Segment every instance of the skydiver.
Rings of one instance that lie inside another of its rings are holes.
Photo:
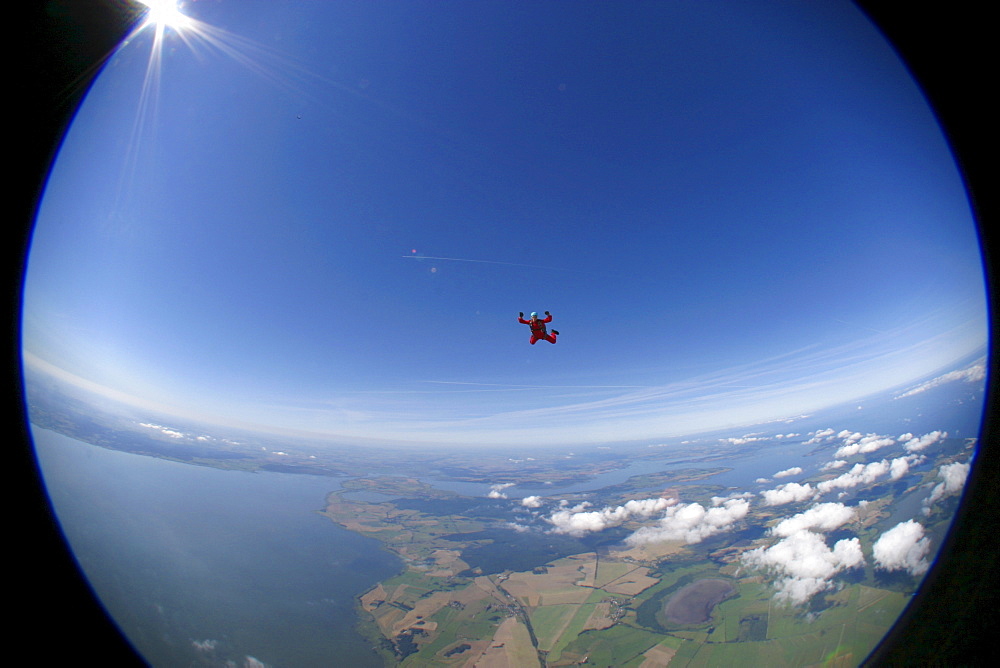
[[[522,324],[528,324],[531,329],[531,333],[530,344],[534,345],[538,340],[543,339],[555,345],[557,336],[559,332],[553,329],[551,333],[547,333],[545,323],[551,322],[552,318],[550,312],[545,311],[546,318],[540,320],[536,311],[530,314],[530,321],[524,319],[524,312],[519,312],[518,322]]]

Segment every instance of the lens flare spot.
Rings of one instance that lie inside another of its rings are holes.
[[[144,25],[168,27],[174,29],[181,29],[188,26],[191,22],[190,18],[182,13],[179,3],[174,0],[138,0],[142,4],[148,8]]]

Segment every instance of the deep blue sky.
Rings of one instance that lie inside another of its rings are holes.
[[[167,30],[158,46],[148,28],[123,45],[94,85],[63,144],[35,229],[25,292],[25,359],[69,380],[135,403],[217,421],[397,442],[570,443],[654,438],[808,412],[933,373],[986,345],[985,291],[975,230],[959,174],[927,103],[887,43],[849,2],[201,2],[183,7],[197,24]],[[551,310],[560,342],[531,345],[516,313]]]

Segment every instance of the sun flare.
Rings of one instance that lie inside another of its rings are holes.
[[[137,0],[143,5],[147,7],[147,12],[143,27],[153,26],[157,28],[171,28],[177,30],[183,29],[191,24],[191,19],[181,11],[179,3],[175,0]]]

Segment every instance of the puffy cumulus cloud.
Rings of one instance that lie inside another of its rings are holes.
[[[514,486],[514,483],[503,483],[499,484],[494,484],[490,486],[490,490],[487,496],[493,499],[506,499],[507,495],[502,491],[508,488]]]
[[[775,473],[773,478],[781,478],[788,477],[796,475],[803,473],[803,468],[796,466]]]
[[[834,436],[835,432],[832,428],[828,428],[809,433],[810,438],[803,443],[807,445],[815,444],[830,440],[830,438]]]
[[[590,501],[582,501],[576,505],[571,508],[571,512],[579,512],[593,505]],[[559,508],[566,508],[570,505],[570,501],[563,499],[559,501]]]
[[[158,431],[162,434],[175,439],[186,438],[185,434],[179,431],[164,426],[151,423],[139,423],[140,426]]]
[[[832,470],[842,468],[849,463],[845,460],[835,460],[825,463],[821,466],[821,470]]]
[[[697,543],[712,535],[728,530],[732,525],[746,517],[750,504],[746,499],[736,498],[725,501],[720,505],[707,509],[698,503],[671,505],[656,526],[642,527],[627,538],[626,542],[631,545],[639,545],[654,542],[675,541],[679,540],[689,544]]]
[[[522,498],[521,505],[528,508],[539,508],[542,504],[542,497],[535,495]]]
[[[894,458],[890,463],[889,478],[893,481],[898,480],[904,476],[909,472],[911,466],[921,461],[923,458],[916,455],[909,455],[904,457]]]
[[[593,511],[584,510],[591,504],[585,502],[569,509],[554,511],[547,520],[554,526],[553,532],[568,534],[577,537],[620,525],[628,520],[638,518],[647,518],[668,508],[677,500],[661,498],[651,498],[640,500],[631,500],[620,506],[613,508],[609,506]]]
[[[856,515],[855,509],[840,503],[822,503],[814,506],[806,511],[783,520],[769,531],[774,536],[787,537],[805,530],[817,530],[821,532],[832,531],[855,519]]]
[[[947,492],[952,493],[959,491],[963,488],[971,468],[969,463],[956,462],[952,464],[942,466],[939,471],[939,475],[945,482]]]
[[[894,438],[875,434],[869,434],[862,436],[854,432],[844,439],[846,443],[835,452],[835,457],[849,457],[858,454],[864,454],[872,452],[888,446],[894,445],[896,442]]]
[[[714,496],[710,499],[713,506],[718,506],[723,505],[730,500],[739,498],[748,499],[755,495],[751,492],[737,492],[724,497]]]
[[[735,445],[741,445],[760,441],[769,440],[770,437],[761,436],[756,434],[749,434],[739,437],[732,437],[720,440]]]
[[[927,433],[918,438],[911,435],[909,439],[903,444],[904,449],[910,452],[917,452],[925,449],[929,446],[947,437],[949,433],[939,430]]]
[[[940,468],[938,474],[942,481],[933,488],[930,495],[924,504],[926,508],[947,496],[953,495],[961,492],[965,485],[971,467],[969,463],[964,463],[956,462],[956,463],[945,465]]]
[[[811,484],[787,483],[770,490],[766,490],[760,493],[764,500],[764,504],[768,506],[782,505],[790,503],[808,500],[816,495],[816,491]]]
[[[915,576],[923,575],[929,567],[926,557],[931,548],[929,539],[924,536],[924,529],[921,524],[912,520],[908,520],[897,525],[882,535],[873,546],[873,558],[877,567],[887,570],[904,570]]]
[[[833,479],[819,482],[816,486],[818,494],[824,494],[837,489],[848,489],[863,485],[871,484],[879,478],[889,472],[890,468],[889,462],[885,460],[864,465],[859,463],[854,465],[849,471]]]
[[[861,566],[865,563],[858,538],[844,539],[837,542],[832,549],[828,547],[823,537],[807,529],[790,534],[770,547],[761,547],[743,554],[741,560],[747,566],[758,568],[777,574],[779,578],[775,583],[777,591],[775,598],[797,605],[805,603],[818,592],[834,587],[832,578],[844,570]]]
[[[204,640],[192,640],[191,642],[193,647],[200,652],[212,652],[217,646],[218,640],[206,639]]]
[[[985,358],[978,360],[968,367],[964,369],[949,372],[908,390],[897,396],[893,399],[900,399],[922,393],[944,384],[959,381],[974,383],[982,382],[986,376]]]

